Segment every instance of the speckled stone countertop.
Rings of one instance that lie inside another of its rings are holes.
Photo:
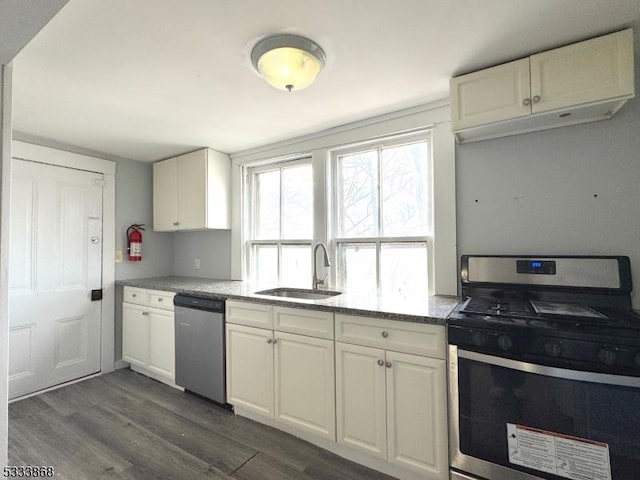
[[[149,289],[169,291],[218,299],[231,299],[301,308],[305,308],[351,314],[372,316],[387,319],[444,325],[446,318],[458,301],[458,297],[446,296],[426,296],[418,299],[399,296],[377,294],[376,292],[346,292],[340,295],[320,300],[313,300],[275,297],[255,294],[255,292],[269,287],[257,287],[247,282],[207,279],[193,277],[167,276],[141,279],[119,280],[115,284]]]

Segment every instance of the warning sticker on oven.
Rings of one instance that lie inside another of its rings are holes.
[[[611,480],[609,452],[608,444],[604,443],[514,424],[507,423],[507,434],[510,463],[552,474],[572,480]]]

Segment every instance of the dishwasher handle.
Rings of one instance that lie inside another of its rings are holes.
[[[225,309],[225,305],[224,301],[201,297],[178,294],[174,298],[174,305],[181,307],[219,313],[224,313]]]

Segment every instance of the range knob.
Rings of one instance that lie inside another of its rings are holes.
[[[471,339],[474,345],[479,346],[483,346],[487,343],[487,338],[485,334],[480,332],[474,332],[472,333],[472,337]]]
[[[546,354],[552,357],[559,357],[562,351],[561,345],[559,342],[555,341],[547,341],[544,346],[544,347]]]
[[[598,352],[598,357],[603,364],[610,366],[614,365],[617,359],[617,353],[609,349],[603,348]],[[636,363],[638,360],[638,355],[636,355]]]
[[[513,342],[511,338],[509,336],[505,335],[499,335],[497,339],[498,346],[504,351],[506,351],[510,350],[513,346]]]

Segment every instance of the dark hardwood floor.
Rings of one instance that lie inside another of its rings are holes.
[[[199,397],[181,392],[141,375],[125,369],[9,404],[9,464],[16,466],[54,466],[55,478],[81,480],[134,479],[166,480],[194,479],[289,480],[383,480],[392,478],[341,458],[292,436],[241,417]]]

